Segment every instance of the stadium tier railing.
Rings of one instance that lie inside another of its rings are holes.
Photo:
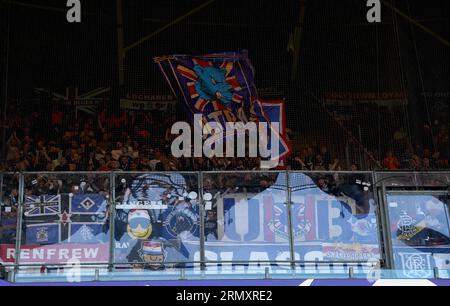
[[[450,172],[349,172],[293,171],[213,171],[209,172],[53,172],[0,173],[1,214],[0,223],[0,262],[3,276],[14,282],[149,279],[178,279],[301,278],[305,276],[316,278],[447,278],[450,267],[449,201]]]

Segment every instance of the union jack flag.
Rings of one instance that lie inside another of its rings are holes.
[[[46,216],[55,215],[61,213],[61,195],[42,195],[40,196],[26,196],[24,204],[24,216]]]

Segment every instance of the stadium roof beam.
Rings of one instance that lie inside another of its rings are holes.
[[[416,20],[412,18],[405,13],[400,10],[386,0],[382,0],[382,3],[387,7],[391,9],[391,10],[399,15],[403,18],[407,20],[412,24],[441,42],[447,46],[450,47],[450,41],[447,40],[423,25]]]
[[[242,28],[240,27],[249,28],[266,28],[283,27],[286,25],[281,23],[276,23],[268,25],[260,24],[250,24],[234,23],[212,22],[200,22],[196,21],[198,22],[187,22],[184,24],[191,25],[205,26],[220,27],[233,27]],[[160,23],[167,23],[171,21],[167,19],[147,18],[143,18],[144,23],[145,22]]]
[[[65,9],[48,6],[41,5],[29,3],[22,2],[16,1],[2,0],[0,1],[9,4],[20,6],[37,9],[52,11],[61,12],[65,13],[68,11]]]
[[[18,1],[4,0],[0,0],[0,2],[13,5],[25,7],[33,9],[37,9],[67,14],[67,8],[62,8],[44,5],[35,4]],[[94,15],[99,15],[99,14],[90,12],[83,11],[83,14]],[[106,14],[101,14],[102,15],[106,16]]]
[[[182,21],[191,15],[199,11],[214,2],[216,0],[209,0],[172,21],[146,36],[126,47],[124,47],[124,40],[123,17],[123,5],[122,0],[117,0],[116,4],[117,16],[117,27],[118,49],[118,57],[119,79],[119,84],[121,87],[124,83],[124,59],[127,52],[136,47],[160,33],[174,25]]]
[[[216,0],[208,0],[199,6],[195,8],[183,15],[179,17],[165,25],[155,31],[144,37],[132,44],[128,46],[124,49],[124,53],[126,54],[126,52],[148,40],[167,29],[176,24],[180,22],[191,15],[199,11],[205,7],[213,3]]]

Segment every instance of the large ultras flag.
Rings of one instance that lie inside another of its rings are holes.
[[[269,116],[265,113],[263,104],[258,99],[257,92],[254,82],[254,72],[246,52],[217,53],[200,56],[180,55],[163,56],[154,58],[174,94],[184,106],[188,117],[191,122],[196,114],[202,114],[203,124],[208,127],[208,122],[217,122],[224,126],[228,122],[265,122],[271,124]],[[279,154],[278,159],[285,157],[289,152],[288,146],[280,131]]]

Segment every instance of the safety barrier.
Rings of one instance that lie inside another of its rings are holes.
[[[360,277],[396,271],[395,276],[410,278],[447,278],[450,265],[449,203],[450,172],[324,172],[270,171],[225,172],[51,172],[1,173],[0,178],[1,211],[0,228],[0,263],[11,281],[19,281],[41,279],[45,276],[89,275],[88,279],[100,279],[130,275],[154,278],[226,277],[233,278],[239,275],[266,277],[309,274]]]

